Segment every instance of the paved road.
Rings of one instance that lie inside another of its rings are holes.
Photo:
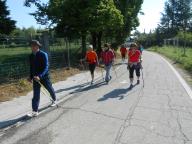
[[[112,81],[107,86],[100,81],[78,93],[73,94],[69,100],[61,103],[59,108],[52,109],[46,112],[42,113],[39,117],[29,120],[23,125],[6,131],[4,135],[0,137],[0,143],[5,144],[9,144],[13,143],[20,144],[97,144],[192,144],[192,102],[189,96],[174,73],[161,57],[153,53],[145,52],[144,55],[144,72],[145,86],[143,89],[143,83],[137,85],[131,90],[129,90],[128,72],[126,69],[126,65],[121,65],[116,69],[117,73],[117,79],[114,72]]]

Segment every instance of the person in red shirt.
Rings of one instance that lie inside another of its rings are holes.
[[[111,79],[112,78],[110,74],[111,68],[115,58],[115,56],[113,51],[110,47],[110,45],[106,43],[105,45],[104,43],[104,49],[101,53],[101,60],[105,67],[106,73],[105,80],[107,84]]]
[[[140,74],[141,62],[140,60],[141,56],[141,52],[137,49],[137,45],[136,43],[132,43],[130,46],[130,50],[128,52],[128,63],[129,75],[130,81],[131,85],[130,83],[130,88],[134,87],[133,86],[134,71],[136,71],[137,80],[137,84],[141,83],[140,82],[139,77],[140,79]]]
[[[93,49],[93,46],[91,45],[89,45],[89,48],[87,52],[86,51],[86,55],[85,58],[89,65],[89,69],[91,74],[92,81],[91,79],[91,84],[93,84],[94,78],[94,73],[96,66],[97,64],[98,66],[98,57],[96,53]]]
[[[125,61],[125,57],[127,52],[127,48],[123,45],[121,45],[120,51],[121,53],[122,61]]]

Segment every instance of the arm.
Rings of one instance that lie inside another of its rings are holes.
[[[99,62],[98,57],[96,52],[95,51],[96,63],[98,66],[99,64]]]
[[[32,56],[30,54],[29,58],[30,70],[30,74],[28,80],[31,81],[32,81],[33,77],[33,73],[32,62]]]
[[[48,61],[48,55],[45,53],[43,53],[42,56],[43,70],[38,76],[40,77],[38,78],[42,78],[48,71],[49,64]]]

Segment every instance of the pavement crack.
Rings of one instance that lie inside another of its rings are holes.
[[[183,131],[181,123],[179,119],[179,116],[177,116],[177,123],[179,127],[179,130],[183,137],[184,144],[185,144],[189,141],[191,140],[187,137],[187,136]]]
[[[115,139],[113,144],[118,144],[119,143],[122,136],[124,132],[127,127],[131,126],[131,120],[135,110],[140,101],[140,100],[143,96],[143,89],[141,89],[135,102],[130,109],[130,111],[126,117],[126,118],[120,128]],[[128,121],[128,126],[126,126],[126,125]]]
[[[173,111],[177,112],[177,117],[175,117],[177,125],[178,125],[179,131],[183,137],[183,143],[186,144],[189,140],[190,142],[190,140],[184,132],[182,128],[182,127],[179,117],[179,112],[181,112],[172,107],[171,103],[171,99],[169,95],[167,95],[168,99],[168,105],[171,111],[170,111],[173,117],[174,117]]]
[[[37,135],[47,128],[48,127],[52,125],[53,124],[63,116],[63,114],[67,112],[68,111],[64,111],[64,110],[56,117],[55,118],[55,119],[50,122],[43,127],[41,127],[41,128],[34,131],[30,133],[25,137],[17,141],[16,144],[19,144],[23,142],[24,141],[25,141],[29,140],[32,136]]]
[[[61,108],[65,110],[65,109],[72,110],[77,110],[82,111],[88,113],[93,113],[94,114],[103,116],[108,118],[112,118],[118,120],[125,121],[125,119],[121,118],[106,114],[94,111],[92,111],[80,108],[81,107],[66,107],[58,106]]]

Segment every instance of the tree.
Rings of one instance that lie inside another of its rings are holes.
[[[102,34],[105,29],[109,27],[113,28],[115,30],[123,24],[123,17],[120,12],[121,11],[117,10],[113,2],[113,0],[78,0],[50,0],[48,4],[40,5],[37,1],[35,2],[28,1],[27,5],[30,3],[34,3],[38,8],[38,12],[36,12],[32,15],[36,16],[38,22],[42,22],[43,25],[44,21],[50,20],[52,24],[53,23],[57,25],[56,26],[57,31],[61,31],[65,34],[69,33],[70,34],[73,32],[77,34],[80,34],[82,38],[82,53],[85,53],[86,43],[86,35],[91,32],[92,37],[94,46],[96,49],[96,44],[99,52],[101,49],[101,42]]]
[[[164,32],[166,32],[166,35],[169,35],[169,37],[173,37],[174,36],[181,30],[186,31],[186,29],[190,29],[191,25],[192,17],[192,8],[191,10],[192,1],[190,0],[169,0],[165,3],[164,12],[165,13],[162,13],[161,23],[160,27],[162,27]]]
[[[83,45],[82,54],[85,50],[85,42],[87,34],[91,34],[93,46],[99,51],[101,50],[101,39],[105,36],[115,37],[118,44],[122,43],[129,34],[134,29],[139,25],[139,21],[137,16],[140,11],[143,0],[51,0],[46,4],[41,4],[39,0],[26,0],[25,6],[30,6],[31,3],[35,4],[38,10],[33,14],[38,22],[44,24],[49,21],[56,25],[56,31],[59,31],[66,35],[74,33],[78,35],[81,35],[82,39],[82,47]]]
[[[6,0],[0,0],[0,34],[5,34],[7,35],[11,33],[11,31],[12,31],[16,28],[15,25],[16,21],[10,19],[9,14],[11,13],[7,10],[8,8],[6,5]]]
[[[114,0],[116,7],[120,10],[124,17],[124,25],[121,29],[116,32],[117,36],[116,34],[116,41],[120,42],[119,43],[123,42],[128,35],[130,35],[130,32],[138,26],[139,26],[139,21],[137,16],[139,12],[142,13],[140,10],[141,10],[141,5],[142,7],[143,0]]]

